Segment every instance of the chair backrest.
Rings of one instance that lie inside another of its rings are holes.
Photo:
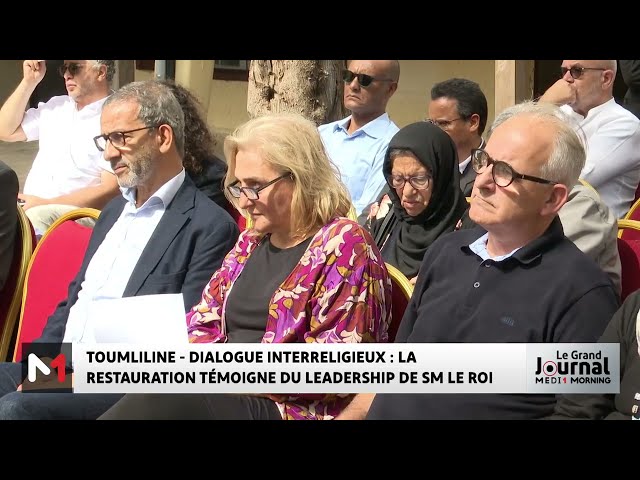
[[[621,300],[624,301],[627,296],[640,288],[640,240],[634,239],[630,239],[618,238],[618,247],[621,263]]]
[[[618,238],[623,238],[629,240],[633,239],[640,240],[640,221],[627,219],[621,219],[617,221],[618,225]]]
[[[29,262],[32,256],[36,241],[35,231],[32,225],[21,206],[16,203],[18,223],[12,263],[10,268],[9,275],[0,296],[0,361],[10,360],[8,357],[15,327],[20,311],[23,289]]]
[[[23,343],[32,341],[40,336],[48,319],[59,303],[67,297],[68,287],[80,269],[92,232],[90,227],[78,224],[75,220],[87,217],[97,219],[100,212],[94,209],[80,208],[67,213],[58,218],[44,234],[38,243],[27,268],[26,279],[22,299],[22,307],[15,345],[13,361],[20,361]]]
[[[391,313],[392,317],[388,332],[389,338],[389,343],[394,343],[398,329],[406,308],[413,292],[413,287],[408,278],[393,265],[386,263],[386,267],[392,282],[392,304]]]
[[[623,218],[625,220],[636,220],[636,221],[640,220],[640,198],[633,203],[633,204]]]

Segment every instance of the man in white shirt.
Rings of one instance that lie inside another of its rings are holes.
[[[87,324],[87,314],[93,301],[143,295],[183,293],[185,312],[198,302],[204,287],[225,256],[233,247],[239,233],[238,227],[229,214],[203,194],[186,175],[182,163],[184,152],[184,116],[180,104],[167,86],[152,81],[131,83],[123,87],[105,102],[101,120],[101,135],[95,136],[95,146],[102,151],[117,177],[122,193],[105,207],[96,224],[79,273],[69,287],[68,299],[60,303],[49,319],[37,343],[50,345],[51,358],[56,358],[60,342],[78,343],[95,341]],[[24,378],[21,363],[0,363],[0,419],[96,419],[122,397],[116,394],[28,393],[17,391]],[[149,331],[149,341],[154,342],[153,332]]]
[[[539,100],[559,105],[571,117],[575,127],[585,135],[587,144],[587,160],[580,177],[593,186],[617,218],[623,217],[632,205],[640,179],[640,121],[629,111],[616,103],[613,94],[613,85],[616,77],[617,65],[616,60],[564,60],[561,67],[562,77],[550,87]]]
[[[93,143],[93,137],[100,132],[100,111],[105,100],[111,92],[110,86],[115,72],[115,60],[65,60],[59,71],[64,80],[68,95],[56,96],[34,108],[26,109],[32,94],[47,72],[46,62],[42,60],[25,60],[23,64],[23,79],[15,90],[0,109],[0,140],[10,142],[39,140],[39,150],[19,198],[36,231],[40,235],[62,214],[79,207],[103,208],[106,203],[118,194],[116,178]]]

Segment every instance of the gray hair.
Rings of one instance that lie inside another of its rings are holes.
[[[116,60],[92,60],[95,62],[95,66],[99,67],[103,65],[106,66],[106,80],[110,85],[115,75],[116,69]]]
[[[525,116],[534,118],[550,124],[555,128],[556,134],[549,159],[541,168],[540,173],[542,177],[565,185],[570,189],[578,182],[580,174],[586,162],[586,144],[585,139],[580,137],[572,125],[571,119],[558,107],[550,103],[542,102],[525,101],[504,110],[496,117],[488,133],[489,137],[500,125],[511,118]]]
[[[139,106],[138,118],[147,126],[166,124],[172,128],[176,147],[181,157],[184,156],[184,146],[185,140],[184,133],[185,127],[184,114],[181,106],[169,87],[155,80],[139,81],[126,84],[106,99],[103,105],[103,109],[108,105],[113,103],[135,101]]]
[[[605,60],[604,63],[607,68],[613,71],[613,75],[614,79],[615,79],[617,72],[617,60]]]

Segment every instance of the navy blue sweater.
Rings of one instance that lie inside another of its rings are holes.
[[[438,239],[428,250],[421,267],[413,296],[400,325],[396,342],[419,343],[483,343],[522,342],[527,343],[596,342],[619,306],[618,297],[608,276],[564,236],[561,224],[557,216],[545,233],[503,261],[483,260],[469,249],[469,245],[486,233],[481,227],[453,232]],[[376,396],[368,415],[369,419],[532,419],[550,415],[556,402],[556,395],[506,394],[385,394]]]

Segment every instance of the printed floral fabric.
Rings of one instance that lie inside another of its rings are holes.
[[[388,342],[388,325],[391,320],[391,282],[383,260],[369,233],[357,223],[345,218],[337,218],[321,229],[313,238],[298,264],[273,295],[269,308],[269,315],[262,343],[311,342],[329,343]],[[215,272],[204,290],[202,299],[187,315],[190,343],[226,342],[224,314],[225,303],[234,284],[255,247],[260,243],[262,236],[251,230],[244,230],[234,248],[225,258],[220,269]],[[293,394],[289,395],[265,395],[277,402],[284,419],[331,419],[338,415],[353,398],[353,394]]]

